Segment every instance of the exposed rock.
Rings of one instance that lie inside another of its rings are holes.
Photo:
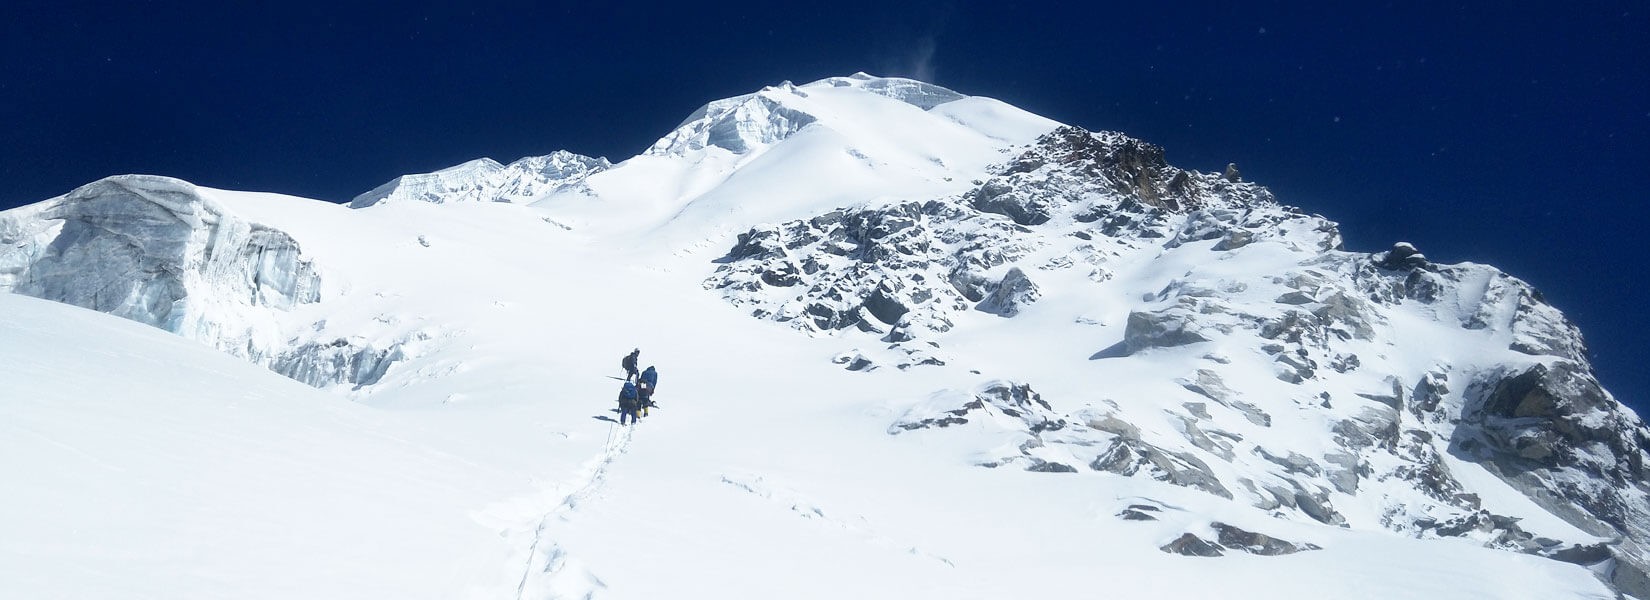
[[[1114,434],[1122,438],[1136,440],[1140,439],[1140,430],[1134,425],[1109,415],[1101,419],[1088,421],[1087,425],[1096,430]]]
[[[1389,251],[1375,255],[1372,259],[1376,265],[1384,269],[1395,270],[1407,270],[1427,267],[1431,263],[1414,246],[1406,242],[1397,242]]]
[[[1311,304],[1318,301],[1308,293],[1300,291],[1294,291],[1281,295],[1273,301],[1284,304],[1297,305]]]
[[[1075,473],[1079,471],[1075,468],[1062,463],[1032,459],[1033,464],[1025,469],[1028,471],[1039,472],[1064,473]]]
[[[1133,504],[1118,513],[1118,517],[1124,520],[1143,521],[1155,521],[1159,519],[1154,514],[1161,512],[1160,508],[1155,506],[1143,504]]]
[[[1222,549],[1217,545],[1204,540],[1189,532],[1159,548],[1163,552],[1188,556],[1209,557],[1217,557],[1225,555]]]
[[[1484,374],[1467,386],[1461,420],[1454,433],[1454,452],[1475,459],[1548,510],[1583,529],[1599,535],[1646,535],[1650,518],[1650,486],[1647,482],[1645,440],[1650,439],[1650,429],[1608,397],[1588,372],[1572,362],[1557,360],[1520,369],[1506,369]],[[1650,555],[1631,562],[1650,564]]]
[[[1309,517],[1322,523],[1333,525],[1339,525],[1345,522],[1345,518],[1333,509],[1332,505],[1328,498],[1327,493],[1320,491],[1310,491],[1302,489],[1297,491],[1294,496],[1295,506]]]
[[[1297,354],[1282,353],[1273,358],[1282,367],[1277,374],[1278,379],[1295,384],[1299,384],[1314,377],[1316,373],[1316,363],[1309,359]]]
[[[1212,247],[1212,250],[1219,251],[1227,251],[1234,250],[1245,247],[1254,241],[1257,238],[1253,232],[1246,230],[1233,230],[1228,232],[1222,240]]]
[[[1402,411],[1405,395],[1404,388],[1401,381],[1395,377],[1389,376],[1383,381],[1390,386],[1390,391],[1374,392],[1360,392],[1356,395],[1384,405],[1396,411]]]
[[[1250,403],[1235,399],[1235,393],[1226,386],[1220,376],[1212,371],[1200,369],[1196,374],[1194,379],[1178,381],[1181,385],[1188,390],[1201,395],[1240,412],[1246,419],[1255,424],[1268,428],[1271,424],[1271,417],[1263,410]]]
[[[1198,448],[1216,455],[1229,461],[1234,457],[1231,448],[1231,444],[1216,440],[1212,438],[1199,428],[1195,420],[1181,417],[1181,430],[1186,439]]]
[[[1374,324],[1383,320],[1371,304],[1359,298],[1340,292],[1336,292],[1322,300],[1322,306],[1314,310],[1313,314],[1321,319],[1330,332],[1343,339],[1370,340],[1374,338]]]
[[[1217,536],[1217,543],[1224,548],[1243,551],[1252,554],[1267,556],[1290,554],[1302,551],[1318,550],[1322,548],[1313,544],[1297,544],[1262,534],[1248,531],[1234,526],[1219,522],[1215,522],[1210,525],[1215,529]]]
[[[1008,217],[1014,222],[1021,225],[1039,225],[1046,222],[1051,218],[1055,197],[1034,192],[1023,191],[1005,181],[993,180],[972,191],[967,198],[971,207],[981,212],[1000,214]]]
[[[1204,403],[1198,402],[1185,402],[1181,404],[1187,411],[1195,417],[1206,420],[1212,418]]]
[[[1052,407],[1028,385],[998,380],[981,385],[972,395],[950,394],[938,396],[929,403],[912,408],[889,428],[889,433],[895,434],[916,429],[938,428],[969,423],[969,417],[988,418],[995,416],[1005,417],[1017,427],[1031,434],[1062,429],[1069,424],[1064,417],[1053,412]]]
[[[1228,499],[1233,497],[1212,473],[1206,463],[1191,454],[1175,453],[1141,441],[1118,437],[1109,449],[1097,457],[1089,466],[1095,470],[1110,472],[1128,476],[1143,473],[1157,480],[1204,491]]]
[[[1162,311],[1152,312],[1130,312],[1124,335],[1124,342],[1130,353],[1138,352],[1149,348],[1170,347],[1209,341],[1201,332],[1194,314],[1188,312],[1179,306]]]
[[[1330,466],[1325,471],[1327,478],[1337,491],[1347,494],[1353,494],[1357,492],[1360,478],[1369,474],[1369,467],[1361,461],[1356,454],[1345,452],[1332,452],[1325,455],[1325,460]]]
[[[1613,558],[1608,545],[1601,543],[1582,546],[1577,544],[1547,554],[1548,557],[1558,561],[1581,565],[1593,565]]]
[[[1440,404],[1450,392],[1447,373],[1441,372],[1429,372],[1418,381],[1411,393],[1411,401],[1409,407],[1411,414],[1418,418],[1424,419],[1431,415],[1435,415]]]
[[[1272,454],[1259,446],[1254,447],[1255,454],[1266,460],[1282,467],[1289,473],[1299,473],[1314,477],[1322,473],[1321,467],[1312,458],[1293,452],[1288,452],[1287,456],[1281,457]]]
[[[1018,267],[1010,269],[993,292],[977,305],[978,310],[1006,317],[1014,317],[1025,306],[1035,302],[1041,295],[1037,286]]]

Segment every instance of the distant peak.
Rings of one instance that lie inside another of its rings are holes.
[[[740,154],[782,140],[819,119],[797,99],[807,98],[811,89],[850,88],[899,101],[926,111],[943,104],[969,97],[943,87],[911,79],[895,77],[878,77],[860,71],[845,77],[830,77],[799,86],[787,80],[751,93],[709,102],[692,113],[669,134],[657,141],[646,153],[656,155],[678,154],[710,147],[718,147]]]
[[[802,86],[803,88],[818,87],[852,87],[907,103],[925,110],[953,101],[969,97],[941,86],[912,79],[899,77],[877,77],[861,71],[846,77],[830,77]]]
[[[490,158],[478,158],[433,172],[403,175],[358,196],[349,204],[353,208],[363,208],[398,200],[412,200],[436,203],[461,201],[524,202],[558,189],[577,184],[589,175],[611,167],[611,163],[604,158],[594,158],[560,150],[548,155],[523,157],[506,166]]]

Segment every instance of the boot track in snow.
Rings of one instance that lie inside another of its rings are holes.
[[[633,432],[632,426],[611,426],[602,453],[588,461],[578,476],[570,482],[571,491],[539,519],[516,592],[517,600],[532,597],[565,598],[591,598],[599,590],[608,587],[602,580],[570,559],[566,551],[554,542],[546,539],[546,531],[552,520],[559,517],[564,519],[582,503],[599,491],[605,482],[608,470],[615,459],[627,451]],[[530,586],[540,593],[528,596]],[[535,566],[541,575],[535,579]]]

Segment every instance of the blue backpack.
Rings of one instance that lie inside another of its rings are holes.
[[[646,384],[649,389],[656,389],[657,379],[657,374],[653,366],[650,366],[640,374],[639,379]]]
[[[636,399],[638,395],[637,389],[634,383],[627,381],[623,384],[620,396],[621,399],[632,400]]]

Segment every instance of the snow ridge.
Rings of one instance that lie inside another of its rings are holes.
[[[505,166],[489,158],[481,158],[430,173],[403,175],[356,197],[349,204],[351,208],[366,208],[389,202],[418,201],[435,203],[458,202],[526,202],[548,194],[575,188],[586,178],[613,166],[604,158],[593,158],[559,150],[549,155],[524,157]]]

